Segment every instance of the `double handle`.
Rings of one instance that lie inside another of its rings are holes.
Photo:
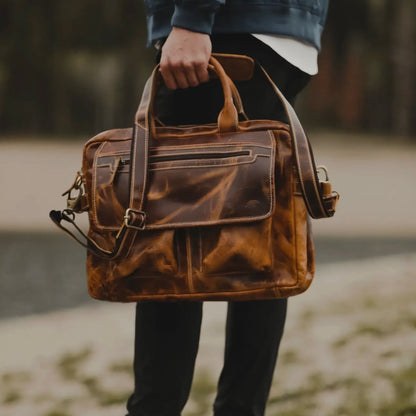
[[[221,84],[223,95],[223,107],[218,116],[217,123],[219,132],[224,132],[237,131],[239,124],[239,118],[238,114],[242,114],[244,118],[247,118],[245,114],[240,96],[234,83],[226,73],[218,60],[211,56],[209,60],[208,69],[216,74]],[[144,88],[139,106],[135,116],[135,123],[140,124],[145,124],[150,131],[153,138],[157,138],[156,124],[155,103],[156,94],[163,82],[160,70],[160,65],[157,65],[154,69],[151,76],[147,81]]]

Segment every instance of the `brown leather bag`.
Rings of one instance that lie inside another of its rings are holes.
[[[126,302],[142,300],[243,300],[288,297],[305,291],[311,283],[314,273],[314,253],[308,214],[314,218],[331,217],[334,213],[338,194],[331,191],[329,181],[319,181],[309,143],[293,109],[270,79],[270,83],[286,109],[289,125],[274,121],[257,120],[239,121],[238,112],[243,112],[240,99],[232,82],[216,59],[211,58],[210,63],[220,79],[224,93],[224,106],[215,124],[167,127],[158,125],[154,112],[154,99],[160,80],[157,66],[146,86],[136,117],[134,129],[130,128],[106,131],[89,140],[84,147],[82,170],[68,192],[68,209],[50,212],[51,219],[64,231],[76,238],[61,222],[69,222],[82,233],[75,223],[75,212],[89,211],[90,228],[85,243],[79,240],[88,250],[87,265],[88,289],[91,296],[97,299]],[[253,65],[252,59],[222,56],[222,60],[228,65],[234,58]]]

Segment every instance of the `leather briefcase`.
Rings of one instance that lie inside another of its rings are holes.
[[[287,297],[301,293],[309,287],[314,274],[314,254],[309,217],[319,218],[333,216],[338,194],[332,191],[327,177],[319,181],[310,145],[294,110],[269,78],[272,87],[285,109],[290,124],[269,120],[239,120],[238,112],[243,114],[241,101],[233,83],[217,60],[212,57],[210,63],[221,83],[224,94],[224,105],[216,124],[177,126],[161,126],[154,112],[155,95],[161,81],[157,66],[147,83],[136,115],[134,128],[111,130],[98,134],[84,145],[82,169],[68,192],[68,208],[62,211],[51,211],[50,217],[56,224],[88,249],[87,268],[88,291],[96,299],[126,302],[144,300],[245,300]],[[88,236],[75,224],[75,213],[88,211],[90,224]],[[82,235],[83,242],[64,226],[65,222],[72,224]],[[238,57],[220,57],[226,64]],[[245,56],[245,63],[253,61]]]

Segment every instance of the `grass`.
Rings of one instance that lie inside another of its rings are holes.
[[[85,348],[75,353],[67,353],[63,355],[60,359],[57,364],[59,371],[61,375],[64,379],[71,380],[77,379],[80,368],[87,360],[91,355],[93,351],[89,348]]]
[[[2,400],[3,404],[10,405],[8,404],[13,404],[18,402],[22,399],[22,395],[17,391],[15,390],[10,390],[4,394],[4,396]]]
[[[383,371],[379,372],[380,376],[384,378],[390,382],[394,390],[394,395],[393,399],[384,401],[379,408],[379,416],[410,416],[416,415],[416,356],[413,361],[409,366],[405,366],[396,371]]]
[[[216,389],[216,382],[211,376],[207,370],[200,370],[196,376],[193,384],[190,398],[191,402],[191,410],[187,411],[183,416],[203,416],[207,414],[211,414],[212,403],[213,401]]]
[[[359,323],[357,327],[350,332],[345,335],[337,340],[332,344],[334,348],[342,348],[346,346],[360,337],[367,336],[380,339],[381,338],[389,336],[393,334],[400,329],[396,326],[381,326]]]
[[[130,375],[134,374],[133,373],[133,369],[131,360],[130,359],[128,360],[124,360],[116,362],[111,363],[108,368],[110,372],[115,373],[122,373]]]
[[[3,374],[2,375],[1,379],[3,383],[7,384],[12,383],[24,383],[28,382],[32,379],[32,375],[28,372],[22,371],[18,371],[14,372],[7,372]]]
[[[42,414],[42,416],[73,416],[72,414],[65,411],[59,410],[50,410],[45,413]]]
[[[61,357],[57,364],[58,369],[62,377],[66,380],[76,382],[84,386],[87,391],[88,391],[89,397],[96,401],[101,407],[105,407],[126,402],[131,392],[130,390],[126,391],[115,391],[104,389],[97,377],[86,375],[82,372],[82,367],[91,356],[93,351],[89,348],[85,348],[75,353],[68,353]],[[127,370],[127,362],[125,361],[110,364],[109,369],[112,372],[132,373],[130,362]]]
[[[32,380],[32,376],[29,372],[21,371],[17,371],[13,372],[7,372],[2,374],[0,381],[0,391],[2,392],[1,403],[8,406],[21,402],[23,398],[22,392],[26,384]]]
[[[291,365],[300,362],[300,356],[298,352],[293,349],[289,349],[281,352],[279,359],[279,362],[283,365]]]
[[[103,407],[112,406],[112,405],[125,403],[132,392],[130,390],[126,391],[111,391],[103,388],[97,378],[93,377],[85,377],[79,379],[79,382],[83,384],[87,389],[91,397],[97,401],[99,405]]]

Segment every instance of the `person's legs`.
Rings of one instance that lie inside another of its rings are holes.
[[[137,303],[136,318],[135,354],[134,361],[135,389],[128,401],[127,408],[130,416],[179,416],[188,398],[193,376],[195,360],[197,354],[202,314],[202,302],[174,302],[170,303],[154,302]]]
[[[263,416],[271,385],[280,342],[283,332],[287,307],[287,299],[242,302],[229,302],[226,331],[226,342],[223,369],[218,384],[217,396],[214,405],[214,416]],[[212,45],[215,52],[244,54],[252,57],[265,68],[273,80],[292,104],[300,91],[306,86],[310,77],[291,65],[265,45],[248,35],[238,35],[234,37],[218,36]],[[247,115],[253,119],[271,119],[287,121],[283,108],[264,76],[260,68],[256,66],[253,80],[237,83]]]
[[[286,314],[287,299],[270,300],[241,302],[229,302],[226,329],[226,340],[223,370],[219,379],[217,396],[214,405],[214,416],[263,416],[273,376],[279,346],[283,331]]]

